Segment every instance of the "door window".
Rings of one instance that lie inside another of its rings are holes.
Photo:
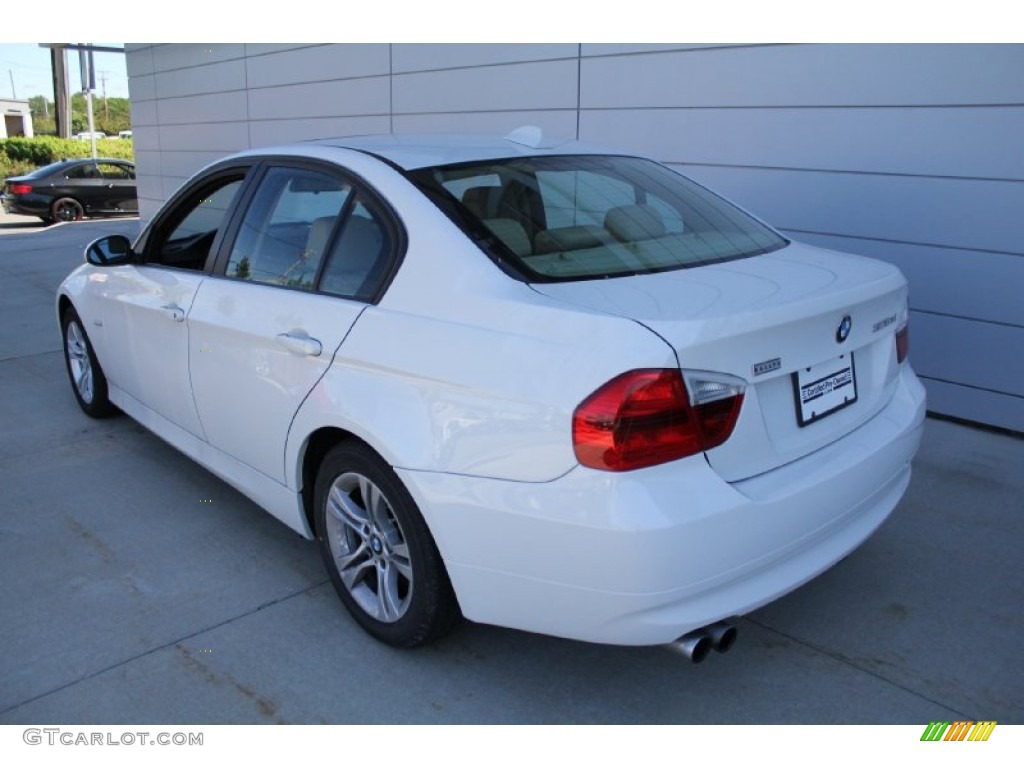
[[[119,180],[129,180],[133,178],[125,167],[116,164],[108,163],[98,163],[100,173],[104,179]]]
[[[390,230],[360,195],[356,199],[350,215],[344,221],[342,230],[331,251],[320,282],[320,290],[335,295],[363,301],[371,301],[378,291],[387,273],[394,247],[394,242]]]
[[[72,168],[65,174],[65,178],[73,180],[90,179],[100,178],[100,174],[95,165],[90,163],[77,166]]]
[[[217,234],[226,226],[228,214],[244,180],[244,176],[239,175],[219,178],[214,184],[201,186],[189,194],[176,208],[167,222],[161,225],[148,251],[148,262],[181,269],[203,270]]]
[[[351,193],[351,187],[347,182],[318,171],[290,168],[272,168],[266,173],[246,214],[234,243],[226,269],[226,275],[232,278],[304,289],[313,289],[323,256],[330,243],[336,224]]]

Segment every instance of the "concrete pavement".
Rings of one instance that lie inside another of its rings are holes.
[[[740,621],[740,639],[732,651],[696,667],[663,650],[602,647],[468,624],[437,646],[404,653],[373,642],[350,620],[327,582],[315,549],[225,484],[125,417],[93,422],[78,411],[67,382],[53,307],[54,290],[94,236],[137,229],[137,220],[109,220],[6,233],[0,236],[0,582],[0,723],[911,723],[959,719],[1024,722],[1024,585],[1020,576],[1024,533],[1024,439],[930,419],[909,493],[892,517],[861,549],[811,584]]]

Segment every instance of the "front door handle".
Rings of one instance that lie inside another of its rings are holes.
[[[322,351],[322,345],[319,340],[312,338],[307,335],[296,333],[281,333],[276,336],[276,341],[291,352],[299,355],[316,357],[320,355]]]
[[[185,318],[185,312],[181,307],[175,304],[162,305],[161,309],[175,322],[183,322]]]

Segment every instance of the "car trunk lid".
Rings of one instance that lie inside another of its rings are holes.
[[[883,262],[794,243],[776,252],[715,265],[614,279],[538,284],[532,286],[540,293],[562,301],[628,318],[646,326],[674,348],[682,370],[724,373],[747,381],[743,406],[733,434],[723,445],[706,452],[707,460],[726,481],[737,481],[762,473],[802,457],[844,436],[878,412],[894,393],[897,371],[894,335],[906,306],[906,282],[897,268]]]

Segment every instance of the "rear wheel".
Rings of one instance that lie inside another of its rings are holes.
[[[336,591],[355,620],[376,639],[395,647],[413,647],[429,643],[450,632],[459,617],[458,606],[438,550],[416,504],[393,470],[365,444],[348,440],[334,447],[325,457],[318,474],[315,490],[316,529],[321,555]]]
[[[107,382],[79,317],[73,307],[67,307],[62,316],[62,325],[66,366],[73,392],[80,407],[88,415],[94,418],[104,418],[116,414],[118,409],[108,400]]]
[[[78,221],[82,219],[84,215],[84,210],[81,204],[72,198],[62,198],[57,200],[52,204],[51,209],[53,219],[58,222]]]

